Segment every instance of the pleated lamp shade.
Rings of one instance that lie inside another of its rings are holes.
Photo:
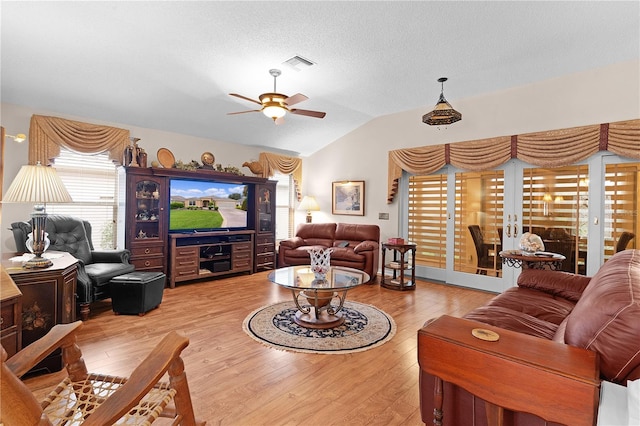
[[[39,163],[36,165],[23,165],[3,197],[2,202],[43,204],[50,203],[67,203],[73,201],[65,186],[53,167],[45,167]]]

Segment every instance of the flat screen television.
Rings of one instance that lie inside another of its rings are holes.
[[[203,232],[221,230],[243,230],[248,228],[247,206],[252,186],[247,184],[222,182],[213,180],[181,179],[173,178],[169,181],[170,198],[169,209],[169,232]]]

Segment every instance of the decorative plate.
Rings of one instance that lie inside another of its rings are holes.
[[[214,155],[210,152],[204,152],[201,156],[201,160],[203,164],[203,165],[212,166],[214,163],[215,159]]]
[[[499,340],[499,334],[490,330],[478,328],[474,329],[472,329],[472,335],[477,338],[481,340],[493,342]]]
[[[175,164],[175,158],[172,152],[168,149],[164,148],[160,148],[157,152],[157,156],[158,160],[163,167],[168,168],[172,168]]]

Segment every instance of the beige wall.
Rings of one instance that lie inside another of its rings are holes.
[[[640,118],[640,62],[635,61],[616,65],[467,99],[448,99],[454,108],[463,114],[462,121],[440,130],[422,123],[421,117],[433,107],[431,103],[423,108],[377,118],[340,139],[311,156],[304,164],[304,195],[314,195],[323,211],[314,213],[314,222],[342,221],[378,224],[381,228],[381,240],[398,235],[398,202],[388,205],[386,201],[388,152],[395,149],[422,146],[555,129]],[[331,180],[360,180],[365,180],[366,196],[365,217],[331,216]],[[389,213],[390,220],[378,220],[378,212]],[[434,89],[434,105],[438,94]]]
[[[377,118],[341,138],[304,160],[303,195],[314,195],[322,210],[313,214],[314,222],[342,222],[378,224],[381,228],[381,238],[385,240],[398,234],[398,203],[386,204],[388,150],[469,140],[640,118],[640,61],[634,61],[553,79],[525,86],[465,99],[448,99],[455,108],[463,114],[462,121],[441,130],[421,123],[421,116],[432,108],[438,96],[436,88],[431,99],[425,100],[425,107]],[[130,129],[131,135],[142,139],[139,145],[149,153],[149,161],[154,160],[156,151],[163,146],[170,149],[177,158],[187,162],[193,159],[200,161],[201,152],[210,151],[215,155],[217,163],[239,167],[244,161],[256,159],[261,149],[115,123],[105,123],[93,118],[75,117],[49,111],[41,111],[2,103],[2,123],[8,134],[27,133],[31,114],[53,115],[78,120]],[[331,182],[342,180],[365,180],[365,216],[332,216],[331,211]],[[27,143],[19,144],[7,140],[5,172],[5,191],[21,166],[27,162]],[[2,210],[1,238],[3,251],[15,249],[8,226],[12,221],[28,219],[29,206],[5,205]],[[296,214],[296,224],[304,221],[304,211]],[[390,220],[377,220],[380,212],[389,214]],[[245,168],[243,172],[249,175],[249,170]]]
[[[212,152],[215,157],[215,164],[238,167],[246,175],[253,176],[248,168],[241,168],[242,162],[256,160],[261,150],[255,147],[251,147],[167,132],[119,123],[105,122],[95,118],[72,116],[56,112],[39,110],[3,103],[1,107],[1,121],[8,134],[24,133],[28,135],[30,119],[33,114],[48,115],[62,117],[68,119],[112,126],[130,130],[130,136],[140,138],[138,145],[148,153],[148,164],[157,159],[156,154],[159,149],[164,147],[172,151],[176,159],[187,163],[193,160],[202,162],[200,158],[203,152]],[[0,231],[1,248],[2,252],[10,252],[15,250],[15,245],[11,231],[7,229],[13,221],[28,220],[33,206],[21,204],[3,204]],[[10,139],[6,139],[5,152],[7,159],[4,169],[4,191],[8,188],[21,166],[28,163],[28,141],[18,144]]]

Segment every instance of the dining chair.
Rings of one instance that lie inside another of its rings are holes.
[[[621,233],[621,234],[615,247],[615,253],[625,250],[628,244],[635,236],[635,234],[627,231],[625,231]]]
[[[477,267],[476,274],[487,275],[487,269],[501,269],[501,260],[496,258],[496,253],[490,253],[494,246],[493,244],[485,243],[483,233],[479,225],[474,224],[472,225],[468,225],[468,228],[473,240],[476,252],[477,260]],[[497,247],[497,251],[501,251],[501,244]]]

